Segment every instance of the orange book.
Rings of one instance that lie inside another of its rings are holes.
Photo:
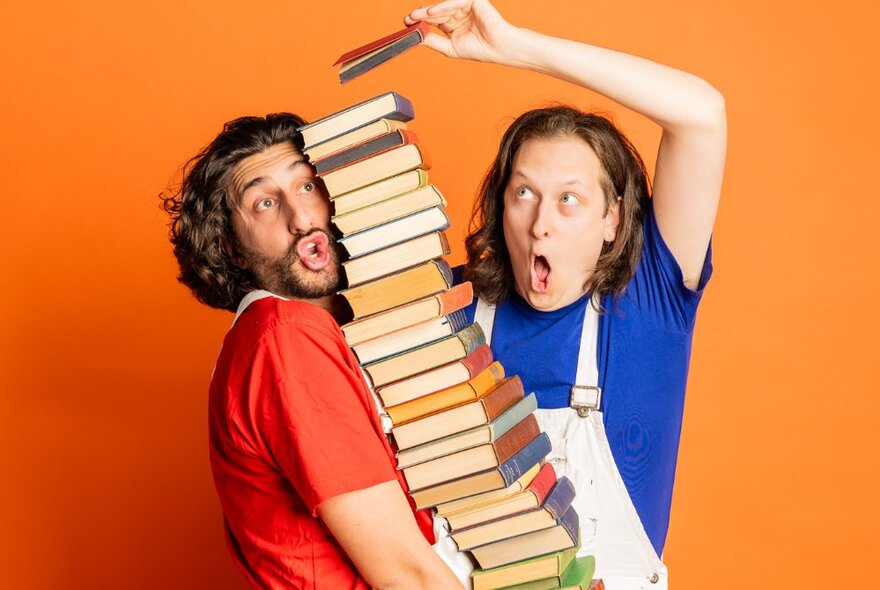
[[[502,381],[488,393],[475,401],[392,428],[392,433],[400,450],[406,449],[490,422],[518,401],[524,398],[523,386],[519,376],[515,375]]]
[[[504,378],[504,370],[501,364],[495,361],[472,379],[435,393],[424,396],[396,406],[386,407],[386,412],[391,418],[394,425],[399,425],[416,419],[434,413],[478,399],[493,388],[500,381]]]

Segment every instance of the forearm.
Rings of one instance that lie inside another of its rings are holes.
[[[413,556],[408,560],[400,561],[392,571],[386,572],[381,582],[374,587],[378,590],[409,590],[416,588],[427,590],[447,590],[454,589],[461,590],[462,587],[451,571],[435,553],[430,548],[426,554],[419,556]]]
[[[552,37],[526,29],[510,26],[504,31],[496,56],[499,63],[531,70],[565,80],[599,93],[651,119],[672,134],[707,129],[711,130],[724,125],[724,101],[719,92],[703,80],[695,76],[649,60],[616,51],[569,40]]]

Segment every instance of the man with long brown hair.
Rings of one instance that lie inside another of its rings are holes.
[[[704,288],[712,273],[710,239],[720,194],[726,148],[725,106],[722,94],[697,77],[624,53],[545,35],[509,24],[487,0],[448,0],[410,12],[404,23],[429,22],[442,30],[428,34],[423,43],[447,56],[524,68],[568,81],[606,96],[660,124],[662,131],[652,195],[642,160],[629,142],[608,119],[568,107],[542,108],[522,114],[507,130],[475,202],[474,228],[467,239],[468,258],[463,277],[472,281],[479,299],[467,314],[481,324],[497,360],[511,373],[520,374],[526,390],[538,394],[538,420],[553,442],[552,462],[575,483],[583,553],[596,554],[597,572],[610,590],[667,587],[667,570],[661,559],[667,532],[695,315]]]
[[[305,123],[297,116],[285,113],[243,118],[227,123],[221,133],[186,166],[180,191],[164,200],[171,217],[171,239],[180,269],[180,279],[202,303],[237,314],[219,355],[209,392],[210,457],[215,484],[221,499],[230,552],[250,583],[257,588],[461,588],[452,573],[430,547],[433,540],[430,517],[424,512],[414,515],[375,410],[374,401],[331,313],[341,271],[329,228],[331,203],[302,152],[298,127]]]

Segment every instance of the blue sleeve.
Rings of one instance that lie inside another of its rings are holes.
[[[644,243],[640,259],[635,274],[628,285],[624,296],[632,301],[640,311],[662,328],[679,333],[687,333],[693,329],[697,308],[702,296],[703,291],[713,273],[712,260],[712,247],[710,241],[697,289],[692,291],[684,283],[682,271],[662,237],[658,227],[653,209],[653,203],[649,203],[643,222]]]

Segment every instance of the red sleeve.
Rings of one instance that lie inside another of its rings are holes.
[[[292,484],[312,515],[316,515],[317,506],[335,496],[396,479],[391,457],[382,439],[382,434],[374,417],[375,409],[354,362],[341,337],[318,326],[283,323],[264,335],[266,356],[261,364],[269,374],[263,376],[263,394],[257,410],[262,414],[256,418],[267,447],[279,469]],[[266,377],[271,378],[272,386],[265,382]]]

